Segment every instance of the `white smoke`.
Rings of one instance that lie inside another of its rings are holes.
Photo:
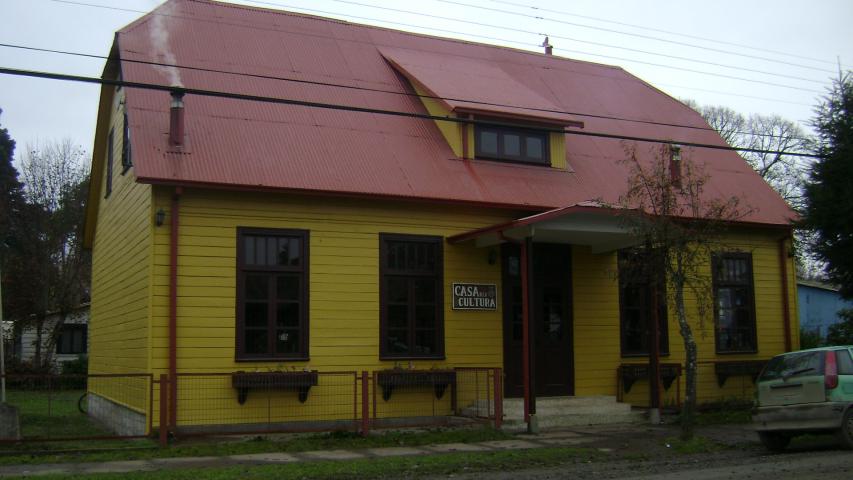
[[[176,6],[177,2],[169,1],[154,12],[153,12],[149,30],[150,38],[154,51],[156,62],[171,65],[177,65],[176,58],[169,45],[169,26],[174,27],[179,20],[177,17]],[[183,86],[179,69],[173,66],[154,66],[157,70],[164,74],[171,86],[179,87]]]

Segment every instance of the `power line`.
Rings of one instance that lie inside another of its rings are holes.
[[[191,66],[122,58],[119,60],[123,62],[204,72],[215,73],[312,85],[389,94],[417,98],[471,103],[485,106],[518,108],[536,112],[553,113],[645,124],[717,132],[713,128],[636,119],[606,115],[540,108],[511,104],[506,104],[468,99],[430,95],[359,86],[275,76]],[[0,43],[0,47],[10,48],[91,58],[109,60],[108,56],[12,44]],[[775,138],[784,138],[779,135],[755,133],[751,132],[735,131],[734,133]],[[807,140],[800,137],[787,137],[799,140]]]
[[[728,65],[720,63],[694,59],[644,50],[556,35],[550,35],[551,38],[560,39],[651,55],[749,72],[816,83],[825,85],[824,81],[791,75],[782,74],[761,70]],[[449,17],[395,8],[379,6],[347,0],[328,0],[333,2],[371,8],[398,13],[402,13],[484,27],[540,36],[544,37],[546,34],[529,30]],[[560,49],[566,51],[622,60],[702,74],[761,83],[788,88],[797,89],[801,88],[793,86],[746,79],[732,76],[662,64],[658,64],[574,50]],[[310,11],[336,15],[345,15],[339,13],[300,7],[275,2],[259,0],[243,0],[249,3]],[[360,18],[372,21],[386,22],[394,24],[399,22],[388,21],[372,18],[351,16],[354,18]],[[437,30],[460,34],[466,33],[440,29]],[[488,8],[470,5],[471,7],[487,9]],[[432,27],[423,27],[418,28],[432,29]],[[818,91],[811,91],[815,93],[823,93]],[[502,41],[510,41],[503,39],[498,39]]]
[[[307,101],[193,88],[170,86],[158,84],[73,75],[49,72],[4,68],[0,67],[0,74],[114,86],[169,92],[179,91],[185,94],[276,104],[375,114],[495,127],[530,128],[526,125],[520,125],[509,122],[492,121],[446,116],[441,116],[417,113]],[[680,141],[671,139],[661,139],[594,132],[542,127],[537,129],[544,132],[653,143],[657,143],[718,150],[785,155],[799,157],[818,158],[816,154],[736,147]]]
[[[363,20],[435,31],[470,37],[476,37],[496,41],[528,46],[539,46],[539,45],[501,38],[451,30],[424,26],[341,13],[257,0],[244,0],[250,3],[288,8],[327,15],[336,15]],[[822,94],[823,91],[809,89],[783,84],[711,72],[624,58],[576,50],[562,49],[558,50],[605,58],[618,60],[699,74],[784,88],[811,93]],[[149,12],[117,7],[113,7],[69,0],[47,0],[53,2],[98,8],[141,13],[145,14]],[[255,27],[225,22],[203,20],[193,17],[152,13],[158,15],[191,20],[208,22],[215,24],[232,25],[252,29],[278,31],[287,31],[275,29],[260,29]],[[500,28],[506,30],[514,30],[529,34],[544,35],[536,32],[526,31],[498,26],[489,26],[493,28]],[[474,22],[445,18],[445,19],[467,23],[478,24],[478,22]],[[413,14],[434,17],[434,15],[412,12]],[[402,11],[385,7],[374,7],[396,11]]]
[[[607,23],[662,33],[689,38],[744,48],[797,58],[836,66],[836,62],[770,49],[723,40],[719,39],[687,34],[670,30],[656,28],[640,25],[616,21],[599,17],[578,14],[569,12],[502,0],[488,0],[494,3],[504,4],[522,8],[528,8],[537,11],[552,13],[565,16],[581,18]],[[826,72],[832,72],[829,70],[820,70]]]
[[[811,66],[767,58],[760,56],[709,47],[647,35],[588,25],[560,20],[555,20],[537,16],[506,10],[475,5],[453,0],[435,0],[440,2],[500,13],[536,19],[573,26],[640,38],[674,44],[683,46],[754,59],[825,72],[830,73],[836,73],[833,71]]]

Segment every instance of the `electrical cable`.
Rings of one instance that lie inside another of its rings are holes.
[[[672,127],[717,132],[713,128],[654,121],[634,119],[605,115],[531,107],[520,105],[489,102],[475,100],[405,92],[336,83],[315,81],[285,77],[240,72],[157,62],[122,58],[121,62],[133,63],[161,67],[176,68],[186,70],[225,74],[253,78],[275,80],[303,84],[389,94],[426,99],[472,103],[485,106],[517,108],[537,112],[564,114],[577,116]],[[0,43],[0,47],[84,57],[109,60],[108,56],[12,44]],[[733,133],[775,138],[783,138],[782,136],[770,134],[761,134],[752,132],[734,131]],[[808,140],[801,137],[785,137],[800,140]]]
[[[715,43],[750,49],[758,51],[818,62],[832,65],[836,65],[836,62],[765,48],[713,38],[694,35],[663,29],[616,21],[599,17],[585,15],[520,3],[503,0],[488,0],[493,3],[504,4],[522,8],[527,8],[532,10],[585,19],[662,33],[705,41]],[[834,71],[826,70],[821,71],[835,73]]]
[[[445,29],[417,25],[368,17],[341,14],[336,12],[295,6],[272,2],[266,2],[258,0],[244,0],[250,3],[282,7],[327,15],[336,15],[363,20],[371,21],[454,34],[470,37],[474,37],[529,46],[539,46],[535,44],[516,41],[503,38],[487,36]],[[823,91],[808,89],[795,86],[717,73],[643,61],[576,50],[562,49],[557,50],[577,53],[597,57],[613,59],[635,63],[689,72],[702,75],[713,76],[735,80],[766,85],[812,93],[823,94]],[[52,2],[124,11],[143,13],[150,13],[141,11],[117,7],[113,7],[88,3],[69,0],[47,0]],[[155,14],[192,20],[201,20],[195,17],[173,15]],[[494,26],[493,28],[501,28],[507,30],[514,30],[508,27]],[[521,31],[528,34],[545,35],[535,32]],[[223,22],[204,20],[211,23],[228,24]],[[255,28],[239,24],[231,24],[246,28]],[[432,16],[434,15],[413,13],[419,15]],[[477,22],[463,21],[476,24]],[[448,19],[456,21],[460,20]]]
[[[772,59],[760,56],[709,47],[646,35],[599,27],[559,20],[555,20],[512,11],[469,4],[455,0],[435,0],[444,3],[490,11],[536,19],[578,27],[585,28],[623,35],[652,40],[693,48],[701,49],[731,55],[760,60],[830,73],[835,73],[834,71],[785,61]],[[331,0],[334,1],[344,1],[342,0]]]
[[[0,67],[0,74],[105,85],[170,92],[181,92],[185,94],[267,103],[298,106],[363,113],[368,113],[484,126],[497,127],[530,128],[526,125],[520,125],[509,122],[490,121],[446,116],[441,116],[417,113],[307,101],[237,93],[137,82],[38,71],[4,68]],[[819,158],[816,154],[735,147],[691,142],[614,134],[543,127],[536,129],[545,132],[663,144],[728,151],[735,151],[814,158]]]

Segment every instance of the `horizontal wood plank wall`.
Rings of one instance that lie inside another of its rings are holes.
[[[379,232],[448,236],[515,217],[509,212],[477,210],[448,206],[425,206],[412,203],[244,193],[208,192],[188,189],[182,198],[178,280],[178,368],[180,372],[214,372],[276,368],[280,366],[326,370],[376,369],[394,367],[395,361],[379,361]],[[310,360],[305,362],[235,362],[236,227],[300,228],[310,231],[309,288]],[[413,361],[415,368],[446,366],[502,366],[501,312],[455,312],[450,305],[452,282],[479,282],[500,284],[500,264],[488,265],[488,249],[444,244],[446,361],[434,360]],[[168,229],[155,229],[152,333],[153,351],[152,368],[155,375],[165,371],[167,364],[168,280]],[[168,192],[157,190],[154,209],[168,206]]]
[[[151,186],[136,183],[133,168],[123,174],[121,164],[123,115],[121,103],[114,102],[111,124],[114,132],[112,182],[112,193],[104,199],[106,182],[102,182],[102,190],[92,254],[91,313],[89,328],[89,373],[147,373],[149,358],[149,296],[152,214]],[[119,402],[141,411],[146,408],[148,396],[142,381],[134,380],[124,387],[141,391],[121,396],[129,399]],[[118,388],[101,381],[101,388],[107,396]],[[102,172],[92,173],[106,177],[106,168]]]
[[[697,396],[699,403],[728,399],[751,399],[754,387],[749,377],[730,377],[720,389],[714,368],[715,361],[764,360],[784,351],[784,334],[781,275],[779,260],[779,233],[756,230],[746,233],[732,233],[716,248],[721,251],[739,251],[752,253],[757,337],[757,353],[716,354],[713,311],[708,311],[706,317],[701,319],[697,316],[696,297],[688,292],[686,296],[688,312],[698,346],[699,363]],[[575,347],[576,389],[577,395],[616,394],[616,369],[620,363],[646,363],[646,358],[621,357],[620,343],[618,280],[615,253],[594,255],[585,247],[574,247]],[[670,355],[660,357],[663,363],[685,363],[684,350],[674,309],[670,307],[668,323]],[[648,385],[639,380],[624,399],[629,403],[644,404],[648,403]],[[792,303],[790,307],[794,348],[798,348],[798,326],[796,305]],[[796,296],[793,287],[793,260],[788,258],[789,298]],[[664,397],[665,402],[675,403],[675,384]],[[710,280],[710,259],[700,272]],[[683,399],[684,380],[681,385]]]

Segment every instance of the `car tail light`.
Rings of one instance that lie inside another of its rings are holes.
[[[836,356],[836,351],[827,351],[825,355],[825,366],[824,370],[825,376],[825,386],[827,390],[835,389],[838,385],[838,376]]]

